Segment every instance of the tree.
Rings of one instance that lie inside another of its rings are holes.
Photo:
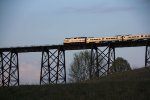
[[[115,60],[110,68],[110,72],[112,73],[117,72],[121,72],[129,70],[131,70],[130,64],[129,64],[127,60],[126,60],[121,57],[117,57],[116,60]]]
[[[74,54],[73,63],[72,61],[71,67],[69,71],[70,81],[74,82],[78,82],[83,81],[89,79],[90,79],[90,70],[92,69],[91,73],[92,77],[94,77],[96,72],[94,68],[91,68],[91,52],[86,50],[87,51],[82,51],[77,54],[77,53]],[[94,63],[94,66],[96,66],[96,63]],[[101,55],[100,57],[97,59],[100,59]],[[102,61],[101,62],[102,64]]]

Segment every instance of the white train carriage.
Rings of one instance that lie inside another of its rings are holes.
[[[98,43],[102,42],[102,38],[87,38],[86,41],[86,43]]]
[[[140,35],[138,39],[140,39],[145,40],[150,39],[150,34],[142,34],[144,35]]]
[[[88,37],[90,38],[84,37],[70,38],[65,38],[64,40],[64,44],[74,44],[89,43],[94,43],[109,42],[123,41],[127,41],[140,40],[146,40],[150,39],[150,34],[144,34],[140,35],[124,35],[126,36],[120,35],[108,37],[98,37],[100,38]]]
[[[150,35],[146,34],[142,34],[144,35],[129,35],[123,36],[123,41],[138,40],[145,40],[150,39]]]
[[[115,36],[107,37],[103,37],[102,39],[102,42],[110,42],[108,41],[112,42],[111,41],[113,42],[118,41],[122,41],[123,40],[123,36],[119,35]]]
[[[75,38],[65,38],[64,40],[64,44],[70,44],[73,43],[71,44],[82,43],[86,43],[86,37],[79,37]]]

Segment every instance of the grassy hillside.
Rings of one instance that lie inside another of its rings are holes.
[[[124,72],[122,73],[118,73],[112,74],[106,77],[104,77],[100,79],[89,81],[81,83],[72,84],[60,85],[55,85],[35,86],[29,86],[9,87],[0,88],[0,100],[150,100],[150,68],[144,68],[140,69],[137,69],[133,71]]]

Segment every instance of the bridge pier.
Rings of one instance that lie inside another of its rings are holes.
[[[0,87],[3,86],[2,79],[3,81],[2,77],[3,73],[3,70],[2,67],[3,69],[2,65],[3,67],[2,62],[2,52],[0,52]]]
[[[110,68],[112,64],[115,60],[115,48],[110,45],[108,46],[103,50],[99,49],[97,46],[93,45],[91,49],[91,67],[89,71],[90,75],[90,77],[89,75],[90,79],[94,77],[101,77],[106,75],[109,74],[110,70]],[[95,73],[95,75],[91,74],[94,73]]]
[[[92,79],[94,77],[99,77],[99,71],[98,58],[98,47],[97,47],[93,45],[91,49],[91,57],[90,62],[91,60],[91,65],[89,69],[89,78]]]
[[[0,83],[1,81],[0,85],[3,86],[18,86],[19,84],[19,70],[18,57],[18,53],[14,52],[0,52]]]
[[[60,48],[54,50],[44,49],[43,49],[42,53],[41,68],[40,81],[40,85],[51,84],[66,83],[66,74],[65,59],[65,50],[64,50]]]
[[[107,74],[111,73],[110,72],[110,68],[115,60],[115,47],[113,47],[109,46],[108,55],[108,67]]]
[[[145,67],[146,67],[150,66],[150,45],[148,45],[146,46],[145,59]]]

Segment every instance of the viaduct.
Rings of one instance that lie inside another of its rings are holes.
[[[1,48],[0,49],[0,87],[7,86],[18,86],[19,84],[19,60],[18,56],[20,53],[33,52],[40,52],[42,53],[41,58],[42,56],[41,63],[40,81],[40,85],[49,84],[58,84],[60,83],[65,84],[66,82],[66,78],[65,51],[68,50],[75,50],[90,49],[91,51],[91,67],[90,74],[94,69],[96,72],[96,76],[99,77],[109,74],[109,70],[111,65],[114,60],[115,62],[115,48],[128,47],[134,47],[141,46],[145,46],[145,66],[149,66],[150,64],[150,40],[136,40],[132,41],[124,41],[112,42],[108,42],[96,44],[84,44],[64,45],[58,45],[42,46],[22,47]],[[102,60],[106,60],[106,64],[100,65],[100,64]],[[100,61],[99,62],[98,57],[100,56],[102,57]],[[104,47],[105,49],[103,50],[99,47]],[[95,62],[96,64],[96,66],[92,66],[94,65]],[[92,57],[93,55],[94,57],[94,58]],[[91,78],[91,73],[90,76]]]

